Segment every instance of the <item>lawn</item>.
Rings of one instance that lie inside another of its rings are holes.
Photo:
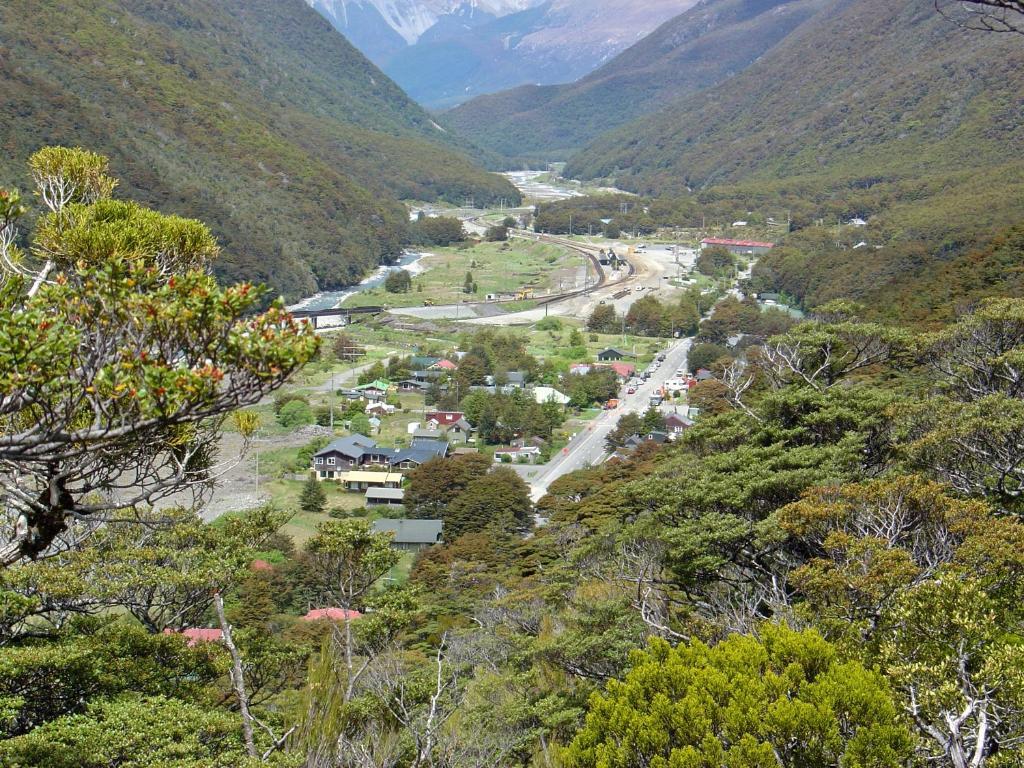
[[[413,277],[413,291],[399,294],[387,293],[382,287],[354,295],[346,301],[346,306],[385,305],[396,307],[421,306],[427,300],[439,305],[484,300],[488,294],[515,294],[523,290],[538,294],[571,289],[583,258],[557,245],[514,239],[506,242],[484,242],[434,250],[423,262],[426,271]],[[467,273],[471,274],[477,290],[466,294],[464,287]]]

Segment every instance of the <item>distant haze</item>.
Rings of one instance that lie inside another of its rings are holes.
[[[475,96],[529,83],[544,84],[576,81],[650,32],[665,21],[693,6],[694,0],[440,0],[306,0],[419,102],[437,108],[452,106]]]

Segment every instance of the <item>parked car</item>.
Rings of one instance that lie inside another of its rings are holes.
[[[635,386],[629,386],[626,391],[627,393],[631,395],[636,393],[636,391],[637,391]]]

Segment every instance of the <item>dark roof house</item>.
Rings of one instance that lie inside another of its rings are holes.
[[[608,348],[598,353],[597,357],[599,361],[606,362],[620,360],[627,357],[633,357],[630,353],[614,348]]]
[[[387,519],[380,519],[373,522],[373,532],[378,533],[393,533],[392,544],[398,548],[411,549],[427,547],[440,542],[442,536],[443,522],[439,520]]]

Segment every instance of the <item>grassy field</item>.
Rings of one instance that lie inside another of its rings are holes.
[[[505,242],[485,242],[435,250],[421,262],[427,270],[413,278],[413,291],[403,294],[388,293],[381,287],[352,296],[346,302],[346,306],[368,306],[384,304],[395,307],[422,306],[427,299],[439,305],[484,300],[488,294],[512,294],[527,289],[538,295],[561,288],[567,290],[572,287],[577,269],[583,265],[582,258],[555,245],[515,239]],[[469,294],[464,291],[466,273],[471,274],[477,290]]]

